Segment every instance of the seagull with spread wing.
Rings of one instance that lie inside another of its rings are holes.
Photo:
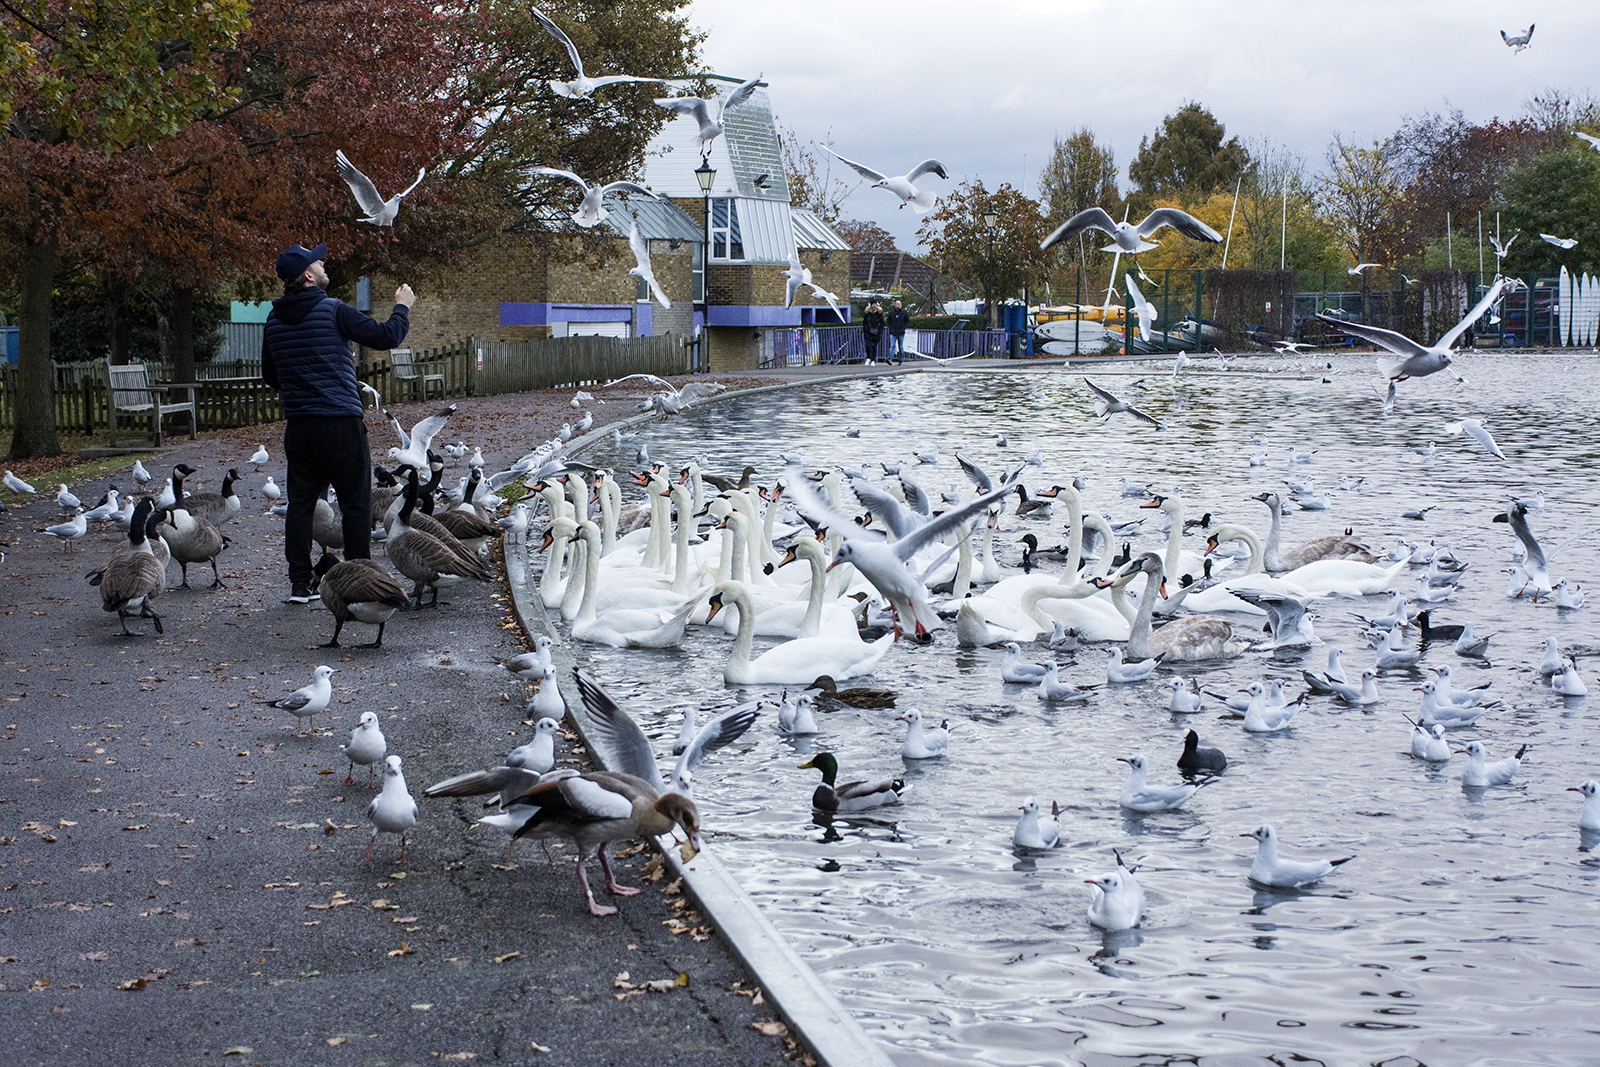
[[[1505,44],[1513,49],[1513,54],[1519,53],[1530,45],[1535,26],[1531,24],[1523,34],[1516,36],[1509,36],[1501,29],[1500,34]]]
[[[1539,235],[1541,239],[1554,246],[1561,248],[1565,250],[1569,250],[1578,244],[1577,239],[1572,239],[1564,238],[1548,234],[1542,233]]]
[[[1157,309],[1143,295],[1137,287],[1132,274],[1125,274],[1125,278],[1134,310],[1137,314],[1141,339],[1147,343],[1150,339],[1150,325],[1157,317]]]
[[[674,113],[691,116],[698,124],[698,146],[703,158],[708,156],[711,144],[715,138],[724,132],[724,116],[729,109],[747,103],[759,84],[763,74],[759,74],[742,83],[730,93],[717,99],[713,116],[713,102],[696,97],[659,98],[653,102]]]
[[[1362,338],[1389,351],[1392,355],[1380,355],[1377,360],[1379,370],[1390,380],[1401,381],[1411,377],[1422,377],[1447,368],[1451,363],[1454,344],[1499,298],[1507,283],[1501,277],[1471,311],[1432,346],[1424,346],[1397,332],[1383,328],[1341,320],[1319,311],[1317,318],[1344,333]]]
[[[530,167],[532,173],[564,178],[575,183],[584,190],[584,195],[577,212],[571,216],[573,222],[584,228],[592,228],[605,219],[609,213],[601,204],[605,196],[617,193],[636,194],[652,199],[659,199],[653,192],[631,181],[616,181],[606,184],[590,183],[571,171],[543,166]]]
[[[641,77],[626,75],[611,75],[594,78],[586,76],[581,56],[572,41],[556,23],[536,7],[530,5],[530,12],[548,34],[565,47],[577,72],[576,79],[565,82],[552,78],[547,82],[555,94],[571,99],[581,99],[589,97],[595,90],[609,85],[621,83],[660,83],[667,79]]]
[[[410,433],[403,428],[398,419],[388,411],[384,411],[384,416],[390,419],[400,439],[400,447],[390,447],[388,454],[393,463],[407,465],[420,472],[428,471],[430,467],[428,452],[432,440],[443,428],[447,420],[457,409],[457,405],[451,404],[446,408],[415,423]]]
[[[670,309],[671,303],[654,277],[650,261],[649,245],[638,229],[637,221],[633,220],[630,225],[629,244],[636,260],[636,266],[630,269],[628,273],[645,281],[657,301],[665,308]]]
[[[801,286],[808,286],[815,295],[824,299],[839,318],[844,319],[836,295],[818,286],[813,280],[810,269],[804,266],[799,257],[798,248],[790,248],[788,268],[781,273],[786,279],[786,291],[785,308],[790,307]]]
[[[794,497],[800,513],[842,535],[843,540],[829,569],[849,562],[889,601],[894,617],[894,632],[897,640],[907,619],[916,638],[923,639],[939,619],[925,599],[926,588],[907,565],[916,552],[942,536],[963,526],[968,520],[1001,502],[1017,482],[1017,475],[1000,486],[995,494],[985,495],[926,520],[902,509],[894,517],[897,539],[892,544],[876,538],[825,502],[812,490],[802,471],[791,467],[784,491]]]
[[[403,191],[386,200],[381,195],[373,182],[352,164],[341,150],[337,150],[335,165],[337,172],[350,188],[359,207],[368,214],[358,221],[392,229],[401,202],[426,176],[426,168],[420,168],[415,181]]]
[[[1084,380],[1094,395],[1095,414],[1103,421],[1108,421],[1111,415],[1118,413],[1127,413],[1154,426],[1158,429],[1165,429],[1161,422],[1108,391],[1096,385],[1085,377]]]
[[[645,407],[654,409],[665,416],[680,414],[683,407],[694,402],[726,391],[726,385],[714,382],[690,381],[680,389],[661,378],[647,373],[637,373],[606,384],[607,389],[638,377],[664,390],[653,395]]]
[[[843,157],[829,148],[829,152],[854,170],[874,188],[883,188],[895,194],[902,201],[901,208],[911,206],[916,213],[921,214],[933,209],[937,195],[930,190],[919,190],[914,183],[923,176],[930,173],[948,181],[948,176],[943,164],[935,159],[924,160],[905,175],[891,177]]]
[[[1497,268],[1502,260],[1508,255],[1510,246],[1520,234],[1520,229],[1502,244],[1496,237],[1491,236],[1489,240],[1495,251]]]
[[[1580,131],[1574,131],[1574,135],[1590,144],[1596,151],[1600,151],[1600,138]]]
[[[1220,244],[1224,238],[1204,222],[1178,209],[1164,208],[1153,211],[1137,224],[1115,221],[1102,208],[1094,207],[1075,214],[1042,241],[1040,246],[1042,251],[1091,229],[1101,230],[1111,236],[1113,242],[1102,251],[1133,253],[1143,252],[1159,246],[1147,239],[1161,229],[1170,226],[1189,238]]]

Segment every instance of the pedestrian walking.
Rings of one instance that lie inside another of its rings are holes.
[[[897,363],[904,363],[904,343],[906,330],[909,323],[909,313],[903,307],[901,299],[895,299],[893,308],[887,315],[887,326],[889,341],[889,359]]]
[[[885,324],[885,317],[878,302],[874,300],[868,304],[863,317],[862,329],[865,346],[865,359],[869,362],[875,361]]]

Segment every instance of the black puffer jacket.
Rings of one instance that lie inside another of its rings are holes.
[[[262,357],[262,379],[280,389],[285,416],[361,416],[364,408],[349,344],[352,340],[371,348],[385,350],[398,346],[410,328],[407,307],[397,304],[387,322],[379,323],[317,287],[307,287],[275,300],[265,326]]]

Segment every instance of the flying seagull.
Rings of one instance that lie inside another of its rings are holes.
[[[1540,235],[1541,239],[1552,245],[1556,246],[1563,249],[1570,249],[1576,246],[1578,242],[1576,239],[1563,238],[1547,234],[1541,233]]]
[[[780,273],[787,279],[785,307],[790,307],[801,285],[810,287],[814,294],[824,299],[836,314],[842,319],[842,313],[836,295],[816,285],[812,277],[811,271],[801,263],[797,248],[790,248],[788,269]]]
[[[1354,276],[1361,275],[1366,269],[1376,267],[1381,267],[1381,264],[1375,263],[1360,263],[1352,268],[1347,269],[1347,274]]]
[[[1489,237],[1490,242],[1494,248],[1498,266],[1499,261],[1504,259],[1508,255],[1510,246],[1520,234],[1520,229],[1502,244],[1496,237]]]
[[[551,79],[547,82],[555,94],[571,99],[581,99],[589,97],[595,90],[605,86],[620,83],[662,82],[666,79],[640,77],[625,75],[612,75],[595,78],[586,77],[580,54],[571,40],[556,23],[536,7],[530,6],[530,11],[534,17],[548,33],[566,48],[577,72],[576,78],[567,82]]]
[[[914,183],[921,177],[931,173],[948,181],[948,175],[942,163],[935,159],[925,160],[903,176],[890,177],[846,158],[830,149],[826,149],[832,154],[853,169],[874,188],[883,188],[895,194],[902,201],[901,208],[911,206],[916,213],[921,214],[932,209],[937,198],[931,190],[919,190]]]
[[[670,309],[671,303],[659,285],[652,272],[648,243],[639,231],[636,219],[630,223],[629,245],[636,259],[636,266],[630,269],[628,273],[644,280],[657,301],[665,308]]]
[[[1445,428],[1448,433],[1455,434],[1466,433],[1479,443],[1488,453],[1502,460],[1507,459],[1492,436],[1478,419],[1466,418],[1459,421],[1447,424]]]
[[[715,118],[712,117],[712,103],[697,97],[657,98],[654,103],[674,113],[692,116],[699,125],[698,146],[702,157],[708,157],[712,141],[724,131],[724,116],[727,110],[745,103],[751,98],[763,75],[759,73],[754,77],[742,83],[730,93],[717,99],[715,106]]]
[[[352,164],[341,150],[337,150],[335,166],[338,173],[349,186],[359,207],[368,214],[359,221],[382,227],[393,227],[402,199],[412,191],[426,176],[426,168],[420,168],[416,179],[409,187],[386,201],[381,195],[372,181]]]
[[[1103,251],[1139,253],[1159,246],[1145,240],[1162,228],[1169,226],[1194,239],[1218,243],[1223,241],[1222,236],[1202,221],[1180,210],[1164,208],[1153,211],[1137,224],[1114,221],[1102,208],[1094,207],[1078,213],[1070,218],[1042,241],[1040,246],[1043,251],[1090,229],[1098,229],[1112,236],[1113,244],[1103,247]]]
[[[651,199],[659,199],[654,193],[640,185],[627,181],[616,181],[608,184],[590,183],[571,171],[543,166],[531,167],[531,173],[541,174],[568,179],[584,189],[584,195],[578,210],[571,218],[579,227],[590,228],[597,225],[610,213],[602,206],[603,197],[615,193],[639,194]]]
[[[1137,287],[1131,273],[1125,275],[1125,280],[1128,286],[1129,295],[1138,318],[1141,339],[1147,343],[1150,339],[1150,325],[1157,317],[1157,312],[1154,306],[1147,301]]]
[[[1600,138],[1583,132],[1574,131],[1574,135],[1582,139],[1587,142],[1598,151],[1600,151]]]
[[[1534,24],[1530,24],[1527,30],[1519,36],[1509,36],[1501,29],[1500,34],[1506,45],[1513,48],[1513,54],[1517,54],[1529,46],[1535,28]]]
[[[1111,393],[1097,386],[1086,378],[1083,379],[1095,396],[1094,406],[1096,415],[1107,422],[1112,414],[1124,412],[1149,423],[1159,429],[1165,428],[1159,421]]]
[[[1432,346],[1424,346],[1395,331],[1369,325],[1344,321],[1323,313],[1318,314],[1318,319],[1347,334],[1359,337],[1388,350],[1393,355],[1377,357],[1378,368],[1388,379],[1397,380],[1425,376],[1446,368],[1451,363],[1453,346],[1458,339],[1499,297],[1506,284],[1504,279],[1499,279],[1472,310]]]

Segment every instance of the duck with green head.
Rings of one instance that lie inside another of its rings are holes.
[[[823,781],[813,794],[813,808],[830,813],[846,813],[864,811],[900,802],[908,787],[903,779],[887,779],[876,781],[858,781],[835,785],[839,765],[831,753],[821,752],[799,766],[803,769],[817,769],[822,772]]]

